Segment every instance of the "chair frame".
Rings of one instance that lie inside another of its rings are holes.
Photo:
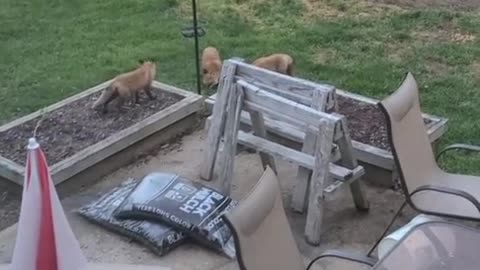
[[[378,262],[376,259],[360,254],[342,251],[336,250],[326,250],[320,255],[314,258],[308,265],[306,269],[306,270],[310,270],[311,267],[318,261],[325,258],[331,258],[329,257],[336,258],[346,260],[374,267],[377,262]]]
[[[221,218],[230,230],[234,239],[234,244],[236,253],[237,261],[239,265],[240,270],[247,270],[243,261],[242,252],[241,254],[240,240],[238,235],[236,231],[234,226],[226,216],[227,215],[222,215]]]
[[[440,221],[437,220],[433,221],[429,221],[415,225],[406,233],[394,245],[385,255],[382,259],[378,260],[369,256],[364,256],[360,254],[350,253],[341,251],[333,250],[328,250],[324,252],[320,255],[311,261],[306,269],[309,270],[314,263],[322,259],[332,257],[351,261],[363,264],[370,266],[374,269],[378,265],[382,263],[399,245],[419,227],[428,225],[433,224],[441,224],[452,225],[467,230],[479,233],[478,230],[465,225],[451,222],[447,221]]]
[[[377,246],[387,233],[407,204],[414,210],[420,213],[442,217],[459,219],[473,221],[480,221],[480,219],[447,214],[425,210],[421,209],[415,205],[411,199],[416,193],[424,191],[432,191],[440,193],[455,195],[464,198],[473,204],[480,213],[480,202],[472,195],[464,191],[451,188],[433,185],[424,185],[417,188],[411,192],[409,192],[398,156],[393,141],[392,126],[390,117],[387,110],[381,102],[379,101],[378,106],[384,115],[387,126],[387,132],[390,143],[395,164],[405,196],[405,200],[396,212],[391,221],[374,245],[371,248],[367,254],[370,257]],[[480,152],[480,148],[479,146],[464,144],[452,144],[439,151],[435,159],[437,161],[446,153],[453,150],[464,150],[474,152]],[[406,73],[404,82],[409,73]]]

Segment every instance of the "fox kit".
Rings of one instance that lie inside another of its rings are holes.
[[[202,57],[203,84],[210,88],[218,85],[221,70],[222,66],[222,61],[219,53],[217,49],[213,47],[208,47],[203,50]]]
[[[294,63],[294,59],[290,55],[286,54],[272,54],[267,56],[259,58],[253,62],[255,66],[273,71],[291,76],[293,76]]]
[[[147,61],[142,64],[136,69],[132,71],[119,75],[113,79],[112,83],[107,87],[93,105],[92,108],[96,110],[99,106],[103,106],[103,112],[107,113],[107,105],[113,100],[118,97],[121,99],[117,106],[121,106],[125,100],[131,98],[133,94],[135,97],[135,103],[138,103],[139,99],[139,91],[144,90],[148,97],[153,100],[155,97],[151,92],[151,85],[156,73],[156,67],[155,63]]]

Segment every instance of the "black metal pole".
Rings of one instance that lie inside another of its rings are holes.
[[[197,85],[197,93],[201,95],[201,83],[200,76],[199,49],[198,34],[197,15],[196,0],[192,0],[192,1],[193,23],[195,44],[195,49],[196,65]]]

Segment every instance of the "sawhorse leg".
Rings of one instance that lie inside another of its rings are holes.
[[[305,229],[305,234],[307,242],[313,245],[317,245],[320,243],[320,239],[322,227],[323,211],[323,191],[326,178],[329,177],[329,167],[332,144],[334,133],[334,124],[331,122],[323,119],[320,121],[319,132],[316,139],[315,155],[315,162],[311,180],[310,181],[310,186],[308,207],[306,224]]]

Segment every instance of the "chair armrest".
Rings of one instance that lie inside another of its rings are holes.
[[[464,144],[452,144],[442,149],[436,156],[436,161],[438,161],[442,155],[449,151],[454,150],[465,150],[475,152],[480,152],[480,146]]]
[[[463,198],[467,200],[473,204],[479,212],[480,214],[480,202],[472,195],[464,191],[448,187],[429,185],[425,185],[419,187],[411,193],[410,192],[409,197],[411,197],[417,193],[419,192],[426,191],[431,191],[448,194],[455,195]]]
[[[327,250],[320,255],[312,260],[307,267],[306,270],[309,270],[314,264],[316,262],[321,259],[331,257],[337,258],[341,259],[355,262],[367,265],[373,267],[377,261],[377,259],[363,255],[364,254],[353,253],[336,250]]]

